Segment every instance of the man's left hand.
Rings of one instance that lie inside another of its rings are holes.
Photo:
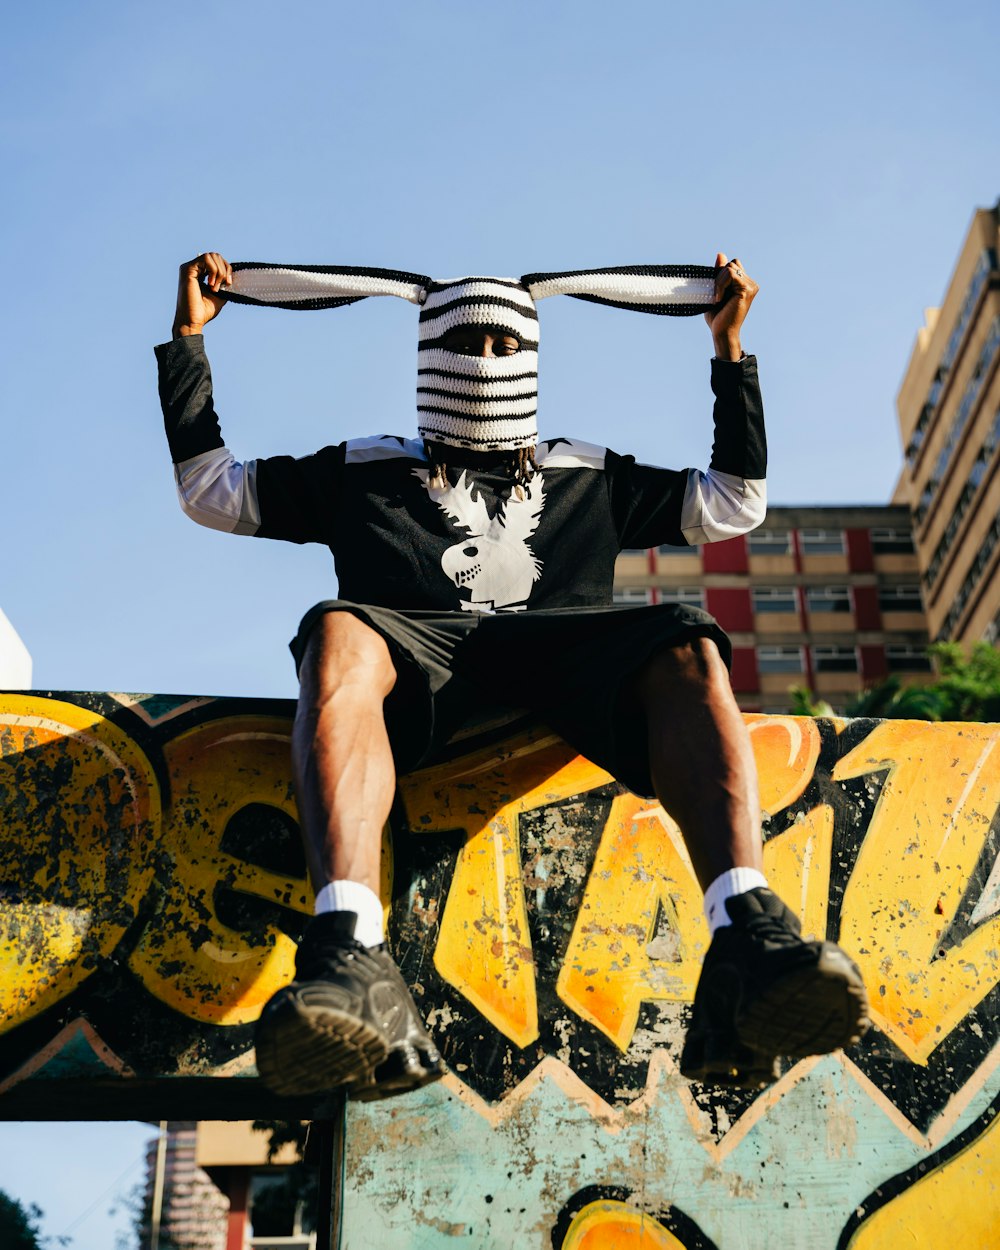
[[[720,251],[716,259],[715,298],[717,306],[710,312],[706,312],[705,317],[713,336],[716,357],[722,360],[738,361],[743,356],[739,330],[759,289],[758,285],[744,270],[741,262],[737,257],[730,261]]]

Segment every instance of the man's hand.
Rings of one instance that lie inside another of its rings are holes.
[[[230,265],[218,252],[208,252],[182,264],[179,271],[177,302],[171,337],[176,338],[202,333],[205,325],[218,315],[226,301],[216,294],[224,283],[232,282],[232,271]],[[208,292],[202,287],[200,279],[207,278]]]
[[[738,361],[742,355],[740,329],[752,302],[759,290],[758,284],[744,272],[739,258],[728,262],[725,255],[719,252],[716,259],[715,298],[717,307],[704,315],[713,336],[716,357],[722,360]]]

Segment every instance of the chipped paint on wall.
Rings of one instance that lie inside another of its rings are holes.
[[[758,1247],[778,1238],[791,1249],[896,1247],[911,1229],[959,1229],[967,1248],[1000,1222],[995,1114],[1000,1102],[999,938],[1000,727],[748,716],[765,810],[765,870],[809,931],[840,940],[866,970],[877,1027],[850,1053],[795,1063],[767,1091],[712,1091],[686,1083],[676,1066],[707,934],[691,864],[674,822],[536,726],[499,739],[486,729],[444,762],[403,779],[383,850],[383,890],[392,947],[451,1069],[443,1084],[398,1101],[350,1105],[344,1246],[436,1247],[461,1236],[480,1246],[551,1245],[559,1250],[611,1247]],[[311,907],[288,768],[289,703],[150,696],[0,694],[0,1115],[94,1114],[134,1116],[169,1099],[173,1114],[247,1116],[266,1113],[252,1063],[251,1026],[262,1002],[291,975],[295,943]]]

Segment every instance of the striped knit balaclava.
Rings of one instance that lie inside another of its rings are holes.
[[[532,446],[537,442],[538,318],[533,299],[527,289],[515,280],[484,277],[472,277],[430,284],[419,318],[417,405],[419,435],[426,440],[478,451],[506,451]],[[443,343],[451,332],[466,327],[512,334],[519,342],[519,351],[509,356],[481,357],[448,350]]]
[[[234,262],[232,283],[220,293],[233,302],[307,310],[335,307],[377,295],[394,295],[420,305],[417,391],[418,433],[427,440],[476,451],[514,451],[537,443],[538,321],[535,301],[560,294],[617,307],[662,315],[689,316],[705,312],[714,302],[714,270],[712,266],[660,265],[530,274],[518,279],[475,277],[438,281],[409,272],[356,267],[310,266]],[[514,355],[485,358],[450,351],[442,344],[450,331],[466,326],[512,334],[520,342]]]

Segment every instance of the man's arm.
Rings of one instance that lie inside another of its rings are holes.
[[[711,384],[715,399],[714,412],[715,434],[709,470],[670,471],[633,463],[630,468],[616,458],[610,484],[622,546],[696,545],[729,539],[757,527],[766,512],[766,445],[756,359],[743,353],[740,334],[742,324],[760,287],[745,273],[739,260],[728,261],[721,252],[717,255],[716,308],[705,316],[717,351],[712,363]]]
[[[224,445],[213,402],[211,372],[202,337],[203,328],[220,313],[225,301],[215,293],[231,274],[228,264],[219,253],[206,253],[180,265],[171,341],[154,348],[159,372],[158,387],[165,428],[173,462],[179,501],[184,512],[199,524],[226,532],[253,534],[259,528],[260,520],[253,480],[255,465],[240,465]],[[208,291],[201,286],[203,276],[208,280]]]
[[[202,334],[205,326],[220,313],[226,302],[218,293],[222,285],[232,282],[232,271],[228,262],[218,252],[209,252],[183,263],[179,271],[177,298],[172,333],[172,339]],[[206,279],[208,290],[204,289],[201,284],[202,277]]]
[[[713,413],[715,433],[709,471],[690,470],[681,513],[681,530],[689,545],[724,540],[759,526],[766,512],[766,441],[756,359],[743,354],[740,330],[760,286],[745,272],[738,257],[729,262],[721,251],[716,257],[716,309],[706,315],[715,348],[711,380],[715,401]]]
[[[226,303],[215,292],[232,277],[228,264],[219,253],[207,253],[181,265],[172,340],[154,348],[159,368],[159,394],[172,458],[179,501],[185,514],[205,527],[229,533],[275,538],[296,542],[332,542],[333,506],[343,469],[343,448],[327,448],[302,460],[283,455],[240,463],[224,444],[212,394],[212,379],[202,331]]]
[[[718,252],[716,259],[716,273],[715,288],[716,308],[704,315],[712,334],[717,359],[724,361],[739,361],[743,354],[740,338],[740,330],[752,303],[759,290],[758,284],[744,272],[741,261],[737,258],[728,262],[725,254]]]

